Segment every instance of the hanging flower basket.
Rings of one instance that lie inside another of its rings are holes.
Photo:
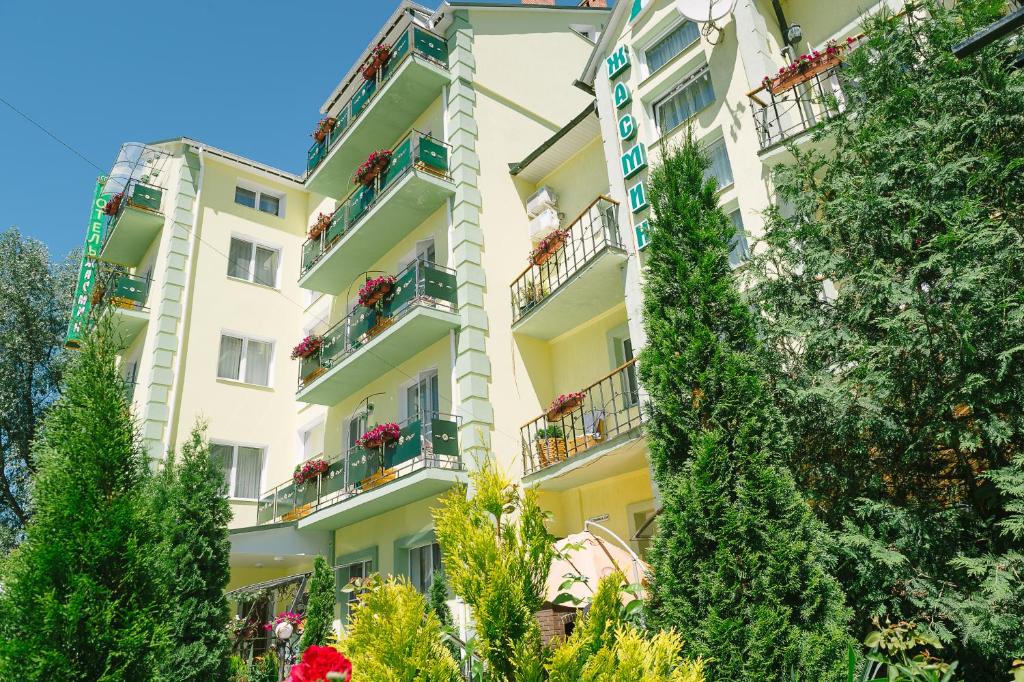
[[[567,414],[581,405],[585,398],[585,392],[577,392],[560,395],[553,400],[549,406],[546,414],[548,421],[558,421]]]
[[[293,480],[296,485],[301,485],[309,481],[314,480],[327,472],[329,467],[328,463],[324,460],[319,458],[304,462],[300,465],[296,465],[293,475]]]
[[[847,37],[845,44],[839,44],[834,39],[828,42],[824,51],[815,50],[810,53],[802,55],[786,67],[781,67],[775,76],[766,76],[762,81],[762,85],[774,95],[791,89],[838,65],[843,60],[843,54],[859,39],[852,37]]]
[[[382,43],[373,48],[362,71],[365,80],[369,81],[374,79],[379,71],[387,62],[391,55],[391,47]]]
[[[356,445],[361,447],[370,449],[379,448],[398,440],[400,436],[400,428],[397,423],[389,422],[376,426],[365,433],[356,441]]]
[[[108,200],[103,210],[104,214],[111,217],[117,214],[124,197],[124,193],[122,192],[114,195]]]
[[[367,280],[358,292],[358,303],[362,306],[368,308],[374,308],[389,296],[393,289],[397,279],[394,276],[386,275]]]
[[[312,136],[316,142],[321,143],[325,140],[337,124],[337,119],[334,117],[328,116],[323,118],[318,122],[317,126],[312,134]]]
[[[353,177],[353,182],[359,184],[366,186],[371,184],[379,175],[387,169],[393,154],[391,150],[383,149],[371,153],[367,159],[357,169]]]
[[[535,265],[542,265],[559,251],[564,245],[568,237],[568,233],[566,230],[556,229],[543,238],[531,252],[530,259]]]
[[[331,216],[320,212],[316,221],[310,228],[308,233],[308,237],[310,240],[314,240],[320,237],[330,226],[332,218]]]
[[[323,337],[316,335],[311,335],[306,337],[298,344],[293,349],[291,355],[291,359],[304,359],[313,355],[321,349],[323,345]]]

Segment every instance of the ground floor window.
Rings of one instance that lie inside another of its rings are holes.
[[[435,542],[409,549],[409,579],[419,592],[426,594],[431,586],[434,572],[441,570],[441,553],[439,544]]]

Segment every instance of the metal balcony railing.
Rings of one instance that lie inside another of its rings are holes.
[[[566,229],[567,235],[563,245],[543,263],[532,262],[510,285],[513,324],[554,293],[597,256],[609,248],[623,249],[618,229],[617,218],[618,201],[599,195]]]
[[[446,40],[441,36],[414,25],[409,25],[391,46],[391,54],[386,64],[380,68],[372,79],[366,81],[341,108],[335,116],[336,122],[335,126],[324,141],[314,143],[309,149],[307,155],[307,172],[311,173],[323,160],[344,134],[363,113],[375,96],[409,58],[422,58],[447,69],[448,50]]]
[[[430,469],[461,471],[463,467],[458,445],[458,433],[459,419],[453,415],[431,412],[408,419],[400,423],[400,435],[398,441],[376,448],[352,447],[345,453],[326,458],[329,470],[313,480],[298,484],[294,481],[285,482],[261,496],[257,509],[257,524],[297,520],[325,508],[353,498],[419,471]]]
[[[364,346],[370,345],[376,335],[396,322],[417,306],[424,306],[450,311],[457,310],[456,274],[454,270],[420,259],[409,265],[398,274],[390,296],[383,304],[374,308],[356,307],[351,313],[334,325],[323,334],[321,347],[317,352],[301,360],[298,385],[300,390],[311,384],[330,368]]]
[[[120,199],[116,212],[108,218],[106,233],[108,239],[115,228],[119,220],[128,208],[136,208],[157,214],[161,214],[161,206],[164,189],[153,184],[136,179],[132,179],[128,184],[124,191],[119,193]]]
[[[147,310],[147,302],[150,285],[150,279],[118,271],[112,270],[99,280],[93,291],[93,304],[98,307],[110,305],[120,308],[140,311]]]
[[[448,173],[450,146],[445,143],[419,131],[413,131],[394,147],[393,154],[387,169],[375,178],[369,185],[357,187],[333,213],[329,227],[316,237],[307,239],[302,249],[301,275],[310,269],[336,245],[344,235],[354,228],[376,203],[383,200],[398,180],[414,169],[422,170],[445,179],[451,179]]]
[[[311,572],[306,572],[249,585],[227,592],[225,596],[231,610],[236,616],[232,624],[235,634],[231,639],[232,653],[247,661],[266,653],[276,645],[274,633],[265,629],[265,625],[273,620],[277,614],[286,611],[304,615],[308,601],[308,589]]]
[[[521,426],[522,450],[524,475],[530,474],[584,453],[607,443],[617,437],[637,429],[643,420],[635,359],[627,362],[603,378],[583,390],[584,397],[581,402],[560,414],[546,413]]]

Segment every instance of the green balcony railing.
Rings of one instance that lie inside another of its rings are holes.
[[[348,129],[365,111],[369,103],[374,97],[393,76],[407,59],[420,57],[447,69],[448,54],[447,43],[443,37],[416,26],[409,26],[391,46],[391,54],[387,62],[376,74],[374,78],[366,81],[342,107],[336,117],[336,124],[328,137],[322,142],[314,143],[307,152],[307,172],[312,172],[323,160]]]
[[[97,306],[111,305],[120,308],[135,310],[147,310],[147,302],[150,285],[150,281],[146,278],[117,271],[112,271],[98,283],[93,292],[93,300]]]
[[[115,214],[109,217],[106,232],[107,238],[112,234],[119,220],[129,208],[136,208],[158,214],[160,213],[163,192],[162,188],[133,179],[122,194],[122,198]]]
[[[449,145],[418,131],[413,131],[395,146],[392,157],[386,170],[375,178],[369,185],[357,187],[333,213],[330,226],[318,236],[303,243],[301,271],[303,275],[338,243],[343,236],[354,228],[376,203],[384,199],[390,190],[400,179],[413,170],[422,170],[443,178],[449,178]]]
[[[370,344],[378,333],[389,327],[418,306],[424,306],[451,311],[457,310],[456,281],[455,271],[425,260],[417,260],[398,274],[390,297],[378,308],[366,308],[358,305],[355,310],[325,332],[320,350],[312,356],[304,358],[300,366],[299,383],[300,390],[312,384],[327,370],[334,366],[359,349]]]
[[[326,458],[328,470],[314,479],[298,484],[293,480],[279,485],[260,497],[257,509],[257,524],[297,520],[321,510],[383,486],[419,471],[432,469],[454,471],[463,470],[457,437],[459,422],[456,416],[439,413],[429,413],[401,421],[399,441],[375,448],[353,447],[345,453]]]

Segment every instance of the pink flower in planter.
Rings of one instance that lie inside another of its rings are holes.
[[[396,280],[395,276],[385,275],[368,280],[360,289],[358,293],[358,303],[364,307],[370,308],[375,306],[384,298],[378,294],[385,289],[389,290],[394,287]]]
[[[298,344],[294,347],[291,353],[291,359],[307,358],[318,352],[323,345],[323,337],[315,335],[311,335],[306,337]]]
[[[376,426],[365,433],[356,441],[356,445],[362,447],[379,447],[384,444],[390,443],[398,440],[400,436],[400,428],[397,423],[389,422]]]
[[[556,413],[561,412],[569,406],[574,406],[582,403],[585,398],[585,393],[581,391],[572,393],[562,394],[555,398],[548,407],[548,413]]]

